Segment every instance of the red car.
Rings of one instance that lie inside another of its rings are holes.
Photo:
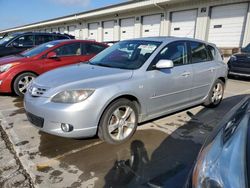
[[[83,62],[87,61],[100,52],[105,49],[108,45],[92,41],[76,40],[62,40],[58,41],[54,41],[46,43],[17,55],[9,56],[0,58],[0,93],[9,93],[13,92],[19,96],[23,96],[30,81],[39,75],[50,70],[67,65]]]

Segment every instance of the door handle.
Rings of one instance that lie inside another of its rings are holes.
[[[215,68],[210,68],[209,70],[210,72],[214,72],[215,70]]]
[[[191,73],[189,72],[185,72],[180,75],[186,77],[190,76]]]

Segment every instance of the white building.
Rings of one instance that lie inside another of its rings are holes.
[[[23,31],[39,31],[68,33],[80,39],[93,39],[101,42],[106,41],[115,41],[129,39],[138,37],[157,36],[171,36],[192,37],[208,41],[214,43],[224,50],[228,49],[232,51],[233,48],[239,48],[250,43],[250,1],[244,0],[140,0],[135,0],[115,5],[67,16],[22,26],[8,29],[0,31],[0,34]]]

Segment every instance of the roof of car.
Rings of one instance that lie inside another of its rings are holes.
[[[64,40],[59,40],[49,41],[51,42],[66,43],[82,42],[88,42],[101,44],[106,45],[106,44],[98,42],[91,40],[86,40],[72,39],[62,39]]]
[[[190,38],[186,37],[180,37],[164,36],[161,36],[157,37],[147,37],[132,39],[135,40],[142,40],[149,41],[164,42],[170,42],[184,40],[191,41],[195,41],[204,43],[208,44],[212,44],[213,43],[208,43],[204,41],[197,39]]]

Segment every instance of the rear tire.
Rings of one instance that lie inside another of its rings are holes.
[[[16,78],[13,83],[13,92],[17,95],[21,97],[23,97],[27,90],[27,88],[30,83],[33,79],[37,77],[38,76],[33,73],[23,73],[16,77]]]
[[[110,144],[120,144],[125,142],[132,137],[134,133],[136,130],[138,122],[138,110],[135,104],[131,101],[127,99],[118,99],[110,104],[104,112],[102,116],[99,124],[98,133],[99,138]]]
[[[224,93],[225,83],[219,79],[217,80],[216,80],[210,92],[209,93],[207,100],[204,104],[205,107],[212,108],[217,107],[221,102],[223,98]]]

